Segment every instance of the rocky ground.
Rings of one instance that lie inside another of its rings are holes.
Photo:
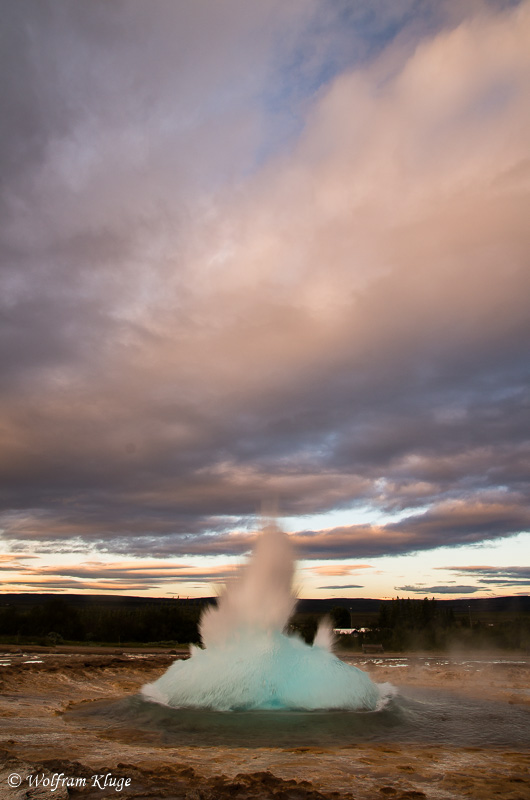
[[[224,800],[228,798],[276,798],[280,800],[305,800],[328,798],[359,800],[420,798],[454,800],[462,798],[524,800],[530,799],[530,756],[521,748],[490,748],[365,743],[334,747],[206,747],[194,746],[164,747],[132,734],[127,740],[90,729],[65,712],[83,701],[113,699],[137,692],[141,685],[157,678],[177,656],[165,653],[107,654],[102,653],[9,655],[0,668],[0,798],[58,798],[186,798],[190,800]],[[429,659],[418,657],[343,657],[368,671],[376,682],[389,681],[400,687],[447,687],[467,695],[524,705],[530,704],[530,658],[517,656],[484,663],[483,658]]]

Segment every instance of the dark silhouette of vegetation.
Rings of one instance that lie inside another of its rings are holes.
[[[288,627],[288,634],[298,634],[306,643],[310,644],[313,642],[319,623],[319,617],[315,615],[302,614],[304,615],[295,615]]]
[[[380,643],[387,649],[394,650],[420,649],[425,650],[444,649],[447,644],[448,632],[454,628],[456,623],[453,611],[450,607],[440,608],[434,599],[413,600],[396,598],[389,603],[381,603],[377,625],[377,632]]]
[[[156,601],[138,606],[113,606],[93,604],[77,607],[68,602],[68,598],[54,598],[43,603],[28,607],[8,606],[0,609],[0,637],[22,641],[35,640],[40,644],[58,644],[69,641],[92,643],[141,643],[148,642],[185,643],[199,641],[198,624],[201,606],[180,607],[178,601],[162,603]]]
[[[351,618],[350,613],[345,607],[341,606],[336,606],[331,609],[329,616],[330,616],[332,622],[333,628],[344,629],[349,629],[351,626]]]
[[[364,641],[377,640],[388,650],[445,650],[457,648],[476,649],[527,649],[530,644],[530,619],[528,615],[522,615],[506,619],[488,615],[484,619],[472,618],[471,611],[457,614],[451,606],[446,605],[442,606],[434,599],[413,600],[397,598],[389,602],[382,603],[375,628]]]
[[[382,645],[385,651],[395,651],[400,652],[412,650],[428,651],[505,649],[529,651],[530,647],[530,614],[523,612],[514,614],[503,612],[472,612],[470,605],[466,608],[459,605],[458,612],[446,602],[442,604],[434,599],[397,599],[381,602],[378,615],[366,619],[353,634],[339,637],[339,646],[359,651],[366,645]]]
[[[303,609],[315,607],[315,612],[297,610],[289,626],[289,632],[296,632],[308,643],[312,643],[320,618],[328,613],[334,628],[350,628],[352,620],[355,634],[339,637],[339,646],[359,651],[366,645],[382,644],[385,651],[475,649],[530,650],[530,609],[517,598],[485,598],[483,602],[441,601],[396,598],[390,601],[382,601],[374,608],[373,601],[345,600],[343,605],[329,603],[326,609],[322,601],[304,601]],[[0,605],[0,642],[8,643],[54,645],[72,642],[90,644],[158,644],[168,646],[199,641],[198,625],[201,612],[205,604],[215,602],[213,598],[195,599],[159,599],[123,597],[67,595],[59,597],[48,595],[3,595],[4,605]]]

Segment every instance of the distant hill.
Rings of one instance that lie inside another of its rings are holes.
[[[30,607],[44,604],[50,601],[60,599],[75,607],[83,607],[93,605],[102,606],[110,608],[121,607],[137,608],[152,605],[165,605],[198,606],[209,603],[217,603],[216,598],[212,597],[200,598],[165,598],[118,595],[101,595],[54,593],[0,593],[0,606],[11,605],[21,607]]]
[[[513,596],[480,598],[440,599],[436,600],[438,607],[451,607],[456,611],[466,612],[470,609],[476,612],[493,612],[530,613],[530,596]],[[326,614],[334,607],[341,606],[355,613],[377,612],[382,604],[390,604],[392,600],[385,600],[366,598],[333,598],[331,599],[302,599],[298,601],[297,611],[301,613]]]
[[[75,607],[92,606],[139,608],[150,605],[177,605],[181,607],[193,607],[216,603],[215,597],[190,598],[164,598],[118,595],[104,595],[41,593],[0,593],[0,606],[11,605],[21,607],[37,606],[58,598]],[[530,595],[480,598],[436,599],[439,607],[451,607],[456,611],[466,612],[470,609],[475,612],[502,612],[515,614],[530,613]],[[323,615],[329,613],[332,608],[341,606],[355,613],[378,612],[382,603],[391,603],[391,600],[384,600],[369,598],[338,598],[316,599],[304,598],[297,601],[296,612]]]

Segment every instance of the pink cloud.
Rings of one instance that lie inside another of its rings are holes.
[[[358,570],[365,569],[374,569],[370,566],[372,565],[360,564],[347,565],[335,565],[331,566],[323,565],[318,565],[307,568],[320,575],[331,576],[341,576],[348,575]]]

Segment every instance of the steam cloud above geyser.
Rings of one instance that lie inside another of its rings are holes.
[[[220,710],[282,709],[329,709],[374,710],[380,698],[379,690],[364,672],[341,661],[331,652],[332,634],[327,622],[321,623],[312,646],[308,645],[297,636],[288,636],[283,633],[295,604],[292,588],[294,565],[293,549],[288,537],[275,526],[269,526],[259,536],[251,559],[219,599],[218,607],[209,607],[203,614],[200,625],[201,638],[205,649],[192,647],[190,660],[175,662],[159,680],[143,687],[142,692],[146,699],[174,707],[199,707]]]

